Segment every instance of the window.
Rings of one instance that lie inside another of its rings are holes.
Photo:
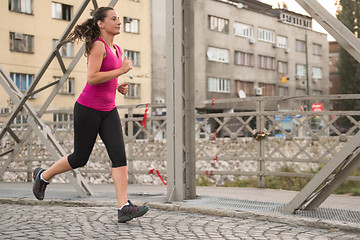
[[[254,37],[253,36],[253,26],[236,22],[234,24],[234,34],[237,36],[245,37],[250,38]]]
[[[306,45],[305,41],[297,40],[296,41],[296,51],[301,52],[306,52]]]
[[[20,91],[24,92],[28,89],[32,82],[34,78],[34,75],[30,74],[12,73],[10,73],[11,80],[12,79],[15,83],[17,87],[18,87]]]
[[[10,51],[20,52],[27,53],[33,53],[34,47],[34,36],[18,33],[10,32]]]
[[[213,16],[209,16],[209,29],[215,31],[226,33],[230,32],[229,31],[229,20],[227,19],[222,18]]]
[[[13,124],[19,124],[20,126],[13,127],[12,125],[12,128],[22,129],[26,127],[27,126],[23,126],[26,125],[28,121],[27,122],[28,118],[28,115],[26,116],[18,114],[13,121]]]
[[[210,77],[209,79],[208,77],[208,91],[211,92],[218,92],[229,93],[230,91],[230,81],[229,79],[225,79],[217,78]]]
[[[297,79],[301,77],[304,77],[306,74],[306,67],[305,65],[297,64],[296,67],[296,77]]]
[[[258,39],[262,41],[268,42],[275,43],[275,33],[274,31],[260,28],[258,30]]]
[[[25,13],[32,14],[32,0],[9,0],[9,10],[11,11]]]
[[[208,47],[207,54],[208,60],[211,61],[221,62],[225,63],[229,63],[229,50],[225,49],[210,47]]]
[[[322,69],[318,67],[313,67],[312,70],[312,78],[315,79],[322,79]]]
[[[280,73],[287,74],[288,72],[288,64],[287,62],[279,61],[278,62],[278,72]]]
[[[318,44],[313,44],[313,54],[316,55],[321,56],[322,54],[322,45]]]
[[[275,58],[273,57],[263,56],[259,55],[259,68],[271,70],[275,70],[276,69],[276,65]]]
[[[254,82],[242,81],[236,80],[235,83],[235,87],[236,85],[237,92],[241,90],[243,90],[245,92],[246,96],[253,96],[254,94]]]
[[[288,87],[280,87],[279,85],[278,90],[278,95],[281,96],[288,96]]]
[[[74,78],[67,78],[59,92],[61,94],[74,94]],[[60,80],[60,77],[54,77],[56,82]]]
[[[59,113],[54,113],[53,116],[53,121],[55,122],[59,122],[63,124],[57,124],[53,126],[57,129],[71,129],[73,124],[72,125],[73,119],[73,114]]]
[[[72,6],[64,4],[52,2],[52,18],[66,20],[66,21],[70,21],[71,20],[72,10]]]
[[[287,47],[287,37],[279,36],[277,36],[277,41],[276,45],[278,48],[282,48],[286,49]]]
[[[263,83],[259,83],[259,88],[263,88],[262,95],[267,96],[275,96],[275,84],[269,84]]]
[[[71,42],[69,42],[61,46],[59,50],[60,56],[65,57],[73,57],[73,43]],[[58,40],[55,40],[54,38],[53,43],[53,48],[55,48],[58,43]]]
[[[131,18],[127,17],[124,17],[124,31],[130,33],[139,33],[139,21],[140,20]]]
[[[292,24],[295,25],[307,28],[311,28],[311,19],[299,18],[300,17],[290,15],[286,13],[281,13],[280,18],[284,23]]]
[[[128,50],[124,50],[124,54],[127,58],[128,60],[132,60],[133,64],[133,66],[140,66],[140,58],[139,60],[140,56],[139,57],[140,53],[141,52],[132,51]]]
[[[126,95],[125,96],[125,97],[130,98],[140,98],[140,84],[133,83],[129,83],[128,85],[129,89]]]
[[[254,55],[250,53],[241,52],[239,51],[235,51],[235,64],[245,66],[250,66],[250,67],[254,66]]]

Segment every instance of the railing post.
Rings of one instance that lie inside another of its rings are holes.
[[[257,149],[258,147],[257,156],[257,184],[259,188],[265,188],[265,175],[264,177],[265,169],[265,144],[263,140],[259,140],[257,143]],[[256,130],[259,131],[264,131],[265,127],[265,120],[263,111],[265,110],[264,105],[265,103],[262,98],[258,98],[257,100],[257,104],[256,108],[258,115],[257,113],[256,124]]]
[[[32,164],[32,156],[33,138],[31,133],[30,135],[27,142],[27,160],[26,164],[27,168],[27,182],[32,182],[32,168],[33,170]]]
[[[128,115],[129,121],[127,121],[128,132],[128,160],[127,164],[128,168],[128,182],[129,184],[133,184],[134,182],[134,165],[133,161],[134,161],[133,157],[134,147],[134,141],[135,141],[133,133],[133,120],[134,122],[133,116],[133,109],[131,106],[128,110]]]

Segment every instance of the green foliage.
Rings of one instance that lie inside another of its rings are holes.
[[[299,177],[276,176],[267,176],[266,179],[266,187],[272,189],[280,189],[298,191],[302,189],[311,179],[307,178]],[[284,165],[276,172],[296,172],[293,166],[289,165]],[[313,170],[309,171],[313,173]]]
[[[212,180],[211,182],[208,177],[204,176],[200,176],[200,178],[197,178],[196,181],[197,182],[197,186],[213,186]]]
[[[287,190],[298,191],[302,190],[305,186],[312,178],[297,177],[275,176],[266,176],[265,187],[271,189],[280,189]],[[345,181],[335,190],[334,194],[350,194],[356,196],[360,196],[360,182],[352,181]],[[256,177],[236,177],[235,181],[229,181],[224,183],[223,187],[248,187],[257,188],[257,181]],[[197,180],[197,186],[214,186],[213,179],[208,176],[200,176]],[[298,172],[291,163],[283,166],[276,170],[276,172]],[[309,170],[303,173],[311,173],[315,174],[319,172],[324,165],[322,163],[318,168]],[[354,176],[360,176],[360,167],[351,175]]]
[[[256,178],[251,178],[249,177],[245,179],[239,179],[239,177],[236,177],[236,180],[231,182],[225,182],[224,187],[251,187],[256,188],[257,186],[257,182]]]
[[[339,60],[337,64],[338,74],[341,80],[341,93],[350,94],[356,94],[360,93],[360,63],[356,61],[353,57],[342,48],[340,48],[339,56]],[[358,36],[360,36],[360,0],[340,0],[339,3],[340,7],[336,17],[352,32]],[[344,102],[343,106],[345,110],[360,110],[360,100],[349,100]]]

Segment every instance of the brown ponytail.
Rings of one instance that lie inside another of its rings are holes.
[[[76,25],[74,29],[68,36],[64,41],[65,42],[69,42],[76,41],[80,40],[85,42],[85,51],[84,55],[87,56],[89,55],[93,45],[94,41],[100,37],[100,29],[97,23],[99,21],[97,20],[103,21],[107,15],[107,11],[111,10],[115,10],[111,7],[100,7],[93,13],[93,17],[88,19],[83,23],[79,25]]]

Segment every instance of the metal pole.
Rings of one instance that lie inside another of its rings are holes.
[[[308,40],[307,31],[305,28],[305,40],[306,56],[306,82],[307,92],[307,96],[309,96],[309,74],[308,53]],[[310,111],[310,101],[308,98],[307,103],[307,111]]]
[[[166,3],[166,40],[167,44],[166,48],[167,62],[166,80],[167,134],[167,197],[168,201],[181,201],[187,199],[196,197],[195,188],[195,137],[194,128],[195,120],[193,76],[193,27],[193,6],[194,2],[191,0],[168,0]]]

